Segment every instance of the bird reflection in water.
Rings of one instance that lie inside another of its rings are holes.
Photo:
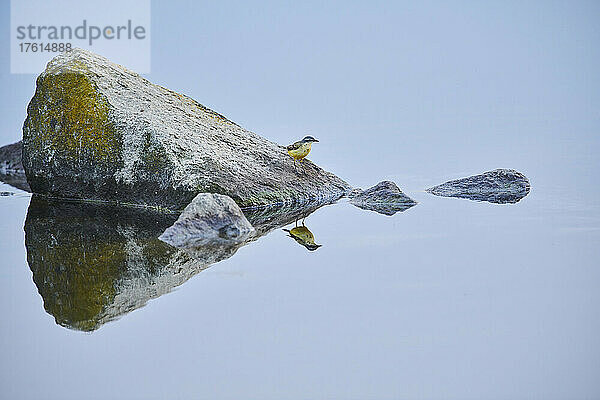
[[[323,245],[315,244],[314,236],[310,230],[305,226],[303,218],[302,222],[302,226],[298,226],[298,221],[296,221],[295,227],[289,230],[287,229],[282,229],[288,233],[289,237],[293,238],[297,243],[303,246],[310,251],[314,251]]]

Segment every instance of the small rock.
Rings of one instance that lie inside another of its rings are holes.
[[[21,154],[22,150],[22,142],[20,141],[15,143],[1,147],[0,148],[0,181],[27,192],[32,192],[27,182],[22,163],[22,158]]]
[[[485,173],[456,180],[449,181],[440,185],[427,189],[427,192],[439,196],[464,198],[479,201],[484,201],[501,204],[508,203],[515,203],[519,201],[529,193],[530,189],[530,184],[526,176],[519,172],[511,169],[497,169]]]
[[[350,203],[360,208],[377,212],[381,214],[390,215],[394,215],[396,212],[403,211],[417,204],[417,202],[407,196],[400,190],[396,184],[390,181],[383,181],[366,190],[354,189],[350,194]]]
[[[18,142],[0,147],[0,173],[4,174],[15,173],[24,173],[21,154],[22,150],[22,142],[20,141]]]
[[[214,241],[244,241],[254,230],[236,203],[228,196],[210,193],[202,193],[197,195],[185,209],[174,224],[165,230],[159,239],[175,247],[181,248],[194,247]]]

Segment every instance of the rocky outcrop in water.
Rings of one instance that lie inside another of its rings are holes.
[[[205,192],[229,195],[240,207],[259,206],[276,203],[303,203],[336,199],[347,193],[350,188],[346,182],[306,160],[297,168],[283,147],[243,128],[192,99],[152,83],[137,74],[88,51],[77,49],[57,55],[38,78],[36,92],[29,105],[23,132],[23,163],[31,189],[36,193],[66,198],[101,200],[161,207],[181,211],[198,193]]]
[[[20,141],[15,143],[1,147],[0,148],[0,181],[1,181],[19,189],[30,192],[31,190],[26,180],[26,178],[22,163],[22,158],[21,154],[22,150],[22,142]]]
[[[239,248],[252,242],[273,230],[286,225],[319,208],[313,204],[308,208],[297,206],[293,208],[285,207],[245,211],[247,219],[255,222],[255,231],[243,240],[223,240],[205,241],[197,247],[180,249],[161,241],[157,238],[177,220],[177,214],[163,213],[148,209],[81,202],[69,202],[49,199],[33,195],[25,223],[25,241],[28,263],[33,275],[33,279],[43,300],[45,310],[54,317],[58,324],[71,329],[86,331],[96,330],[104,324],[145,305],[148,301],[169,292],[203,270],[218,262],[234,255]]]
[[[195,247],[212,241],[237,242],[245,240],[254,230],[244,215],[242,211],[230,197],[223,195],[208,193],[200,193],[193,200],[184,210],[176,222],[162,233],[159,239],[175,247]]]
[[[374,211],[378,213],[391,216],[398,212],[404,211],[418,203],[406,195],[400,190],[396,184],[390,181],[383,181],[366,190],[356,189],[352,190],[349,195],[350,203],[362,209]]]
[[[530,184],[526,176],[519,172],[511,169],[497,169],[481,174],[447,182],[443,184],[427,189],[429,193],[439,196],[464,198],[479,201],[484,201],[501,204],[506,203],[515,203],[519,201],[529,193],[530,189]]]
[[[1,147],[0,148],[0,173],[15,172],[24,172],[21,153],[22,149],[22,142],[21,141]]]

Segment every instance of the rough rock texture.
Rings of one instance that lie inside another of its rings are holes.
[[[404,211],[418,203],[407,196],[400,190],[396,184],[390,181],[383,181],[366,190],[354,189],[349,195],[350,203],[360,208],[377,212],[381,214],[392,215],[400,211]]]
[[[16,188],[30,193],[31,190],[25,176],[24,172],[18,173],[9,173],[5,174],[0,172],[0,181],[12,186]]]
[[[309,208],[285,206],[266,210],[247,210],[245,214],[248,220],[255,221],[256,231],[243,241],[209,240],[199,247],[182,249],[176,248],[158,239],[159,235],[177,220],[177,214],[162,213],[149,209],[82,202],[60,201],[33,195],[25,223],[25,241],[28,263],[33,275],[33,279],[43,300],[45,310],[54,317],[58,324],[71,329],[90,331],[98,329],[105,323],[119,318],[125,314],[143,306],[149,301],[171,291],[211,265],[234,255],[239,248],[254,241],[273,230],[286,225],[315,210],[313,204]]]
[[[0,148],[0,172],[4,173],[9,172],[24,172],[22,162],[22,158],[21,154],[22,148],[22,142],[20,141],[15,143],[1,147]]]
[[[347,194],[348,198],[352,198],[357,196],[363,192],[363,189],[361,188],[354,188]]]
[[[195,247],[211,241],[244,241],[254,230],[244,215],[242,211],[230,197],[224,195],[208,193],[199,193],[184,210],[175,223],[164,231],[159,239],[175,247]]]
[[[511,169],[497,169],[481,174],[447,182],[437,186],[427,189],[429,193],[440,196],[465,198],[470,200],[485,201],[495,203],[516,203],[528,194],[530,190],[530,184],[527,178],[521,173]]]
[[[31,190],[26,180],[26,178],[22,163],[22,158],[21,154],[22,148],[22,142],[20,141],[15,143],[1,147],[0,148],[0,181],[1,181],[19,189],[30,192]]]
[[[23,163],[32,192],[67,198],[102,200],[139,204],[181,210],[200,192],[227,194],[242,208],[277,203],[305,203],[339,198],[351,189],[346,182],[308,161],[301,163],[297,170],[283,147],[246,130],[188,97],[151,83],[137,74],[88,51],[76,49],[53,58],[38,78],[36,92],[28,107],[28,115],[23,128]]]

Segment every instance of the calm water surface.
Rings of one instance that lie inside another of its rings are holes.
[[[340,399],[572,400],[600,398],[600,185],[600,73],[600,1],[555,2],[276,2],[171,2],[152,1],[152,71],[148,80],[185,94],[252,131],[283,145],[310,134],[320,140],[309,156],[313,162],[364,189],[384,179],[392,180],[420,204],[389,217],[356,208],[344,201],[318,209],[304,221],[321,247],[311,252],[286,235],[281,226],[240,249],[217,248],[211,253],[184,254],[156,241],[154,235],[169,222],[120,213],[108,218],[105,210],[29,206],[32,197],[2,183],[0,207],[0,399],[265,399],[269,400]],[[428,186],[498,168],[514,168],[531,179],[531,193],[515,205],[503,205],[435,197],[423,192]],[[27,105],[35,91],[35,75],[10,74],[9,35],[0,35],[0,94],[1,146],[21,140]],[[6,32],[11,24],[8,0],[0,10]],[[221,261],[206,268],[211,255]]]
[[[150,226],[122,219],[102,225],[102,212],[86,211],[71,221],[53,220],[33,207],[28,212],[31,196],[2,183],[0,190],[16,194],[0,198],[1,229],[0,309],[3,317],[0,334],[2,398],[60,399],[261,398],[380,398],[584,398],[598,388],[599,352],[597,333],[600,324],[598,250],[600,223],[599,203],[583,196],[571,196],[533,177],[531,194],[512,206],[435,197],[416,188],[428,186],[429,180],[408,179],[414,189],[405,191],[420,204],[390,217],[359,209],[344,201],[318,209],[304,220],[320,247],[309,252],[279,228],[239,249],[231,257],[205,268],[190,261],[177,271],[163,268],[179,256],[155,245],[152,236],[162,225]],[[84,250],[108,255],[106,260],[86,254],[92,268],[61,277],[65,270],[43,268],[65,261],[64,245],[73,249],[76,260]],[[136,239],[118,249],[98,251],[100,245],[127,237]],[[152,265],[146,272],[134,270],[140,256]],[[133,304],[122,298],[142,291],[146,297]],[[151,251],[135,251],[140,243],[150,243]],[[24,224],[28,233],[29,262],[25,242]],[[74,324],[91,316],[96,322]],[[61,250],[61,260],[51,259]]]

